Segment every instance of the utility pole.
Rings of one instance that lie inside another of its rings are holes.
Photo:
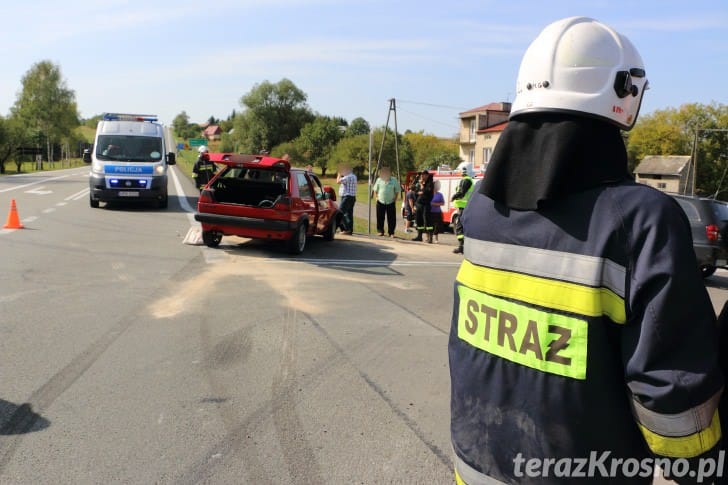
[[[377,157],[377,164],[375,170],[372,172],[370,163],[369,174],[369,192],[368,196],[369,202],[369,234],[371,234],[371,206],[372,202],[371,195],[371,186],[373,178],[378,174],[381,165],[381,161],[386,138],[391,114],[394,113],[394,130],[395,154],[397,177],[398,182],[401,183],[399,158],[398,141],[397,113],[396,108],[396,100],[392,97],[389,101],[389,105],[387,117],[382,137],[379,153]],[[371,160],[371,153],[372,133],[370,130],[370,155],[369,159]]]

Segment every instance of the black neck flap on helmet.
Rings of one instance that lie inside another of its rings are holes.
[[[619,182],[629,178],[626,149],[619,128],[606,121],[579,115],[559,113],[525,113],[510,120],[495,148],[484,179],[480,187],[480,193],[515,210],[536,210],[548,201],[557,199],[598,186]]]

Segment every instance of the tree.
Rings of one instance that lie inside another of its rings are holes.
[[[443,164],[455,167],[459,163],[458,148],[458,144],[452,139],[447,139],[439,138],[434,135],[424,133],[423,131],[415,132],[409,131],[405,133],[404,138],[409,144],[411,148],[415,167],[419,169],[434,168]]]
[[[245,108],[245,112],[235,118],[234,127],[234,135],[243,150],[252,153],[268,150],[284,142],[293,140],[298,137],[303,126],[313,120],[314,116],[306,102],[308,96],[291,81],[285,78],[274,84],[268,81],[257,84],[245,95],[241,99],[241,106]]]
[[[68,88],[66,82],[63,78],[60,67],[46,60],[33,65],[21,80],[22,88],[11,111],[13,117],[17,117],[20,122],[25,124],[29,130],[34,130],[46,143],[48,161],[53,162],[53,147],[55,143],[71,137],[75,128],[79,125],[79,120],[74,91]]]
[[[678,108],[670,108],[659,110],[640,118],[634,128],[629,133],[627,146],[630,165],[632,169],[647,155],[692,155],[696,130],[728,129],[728,105],[713,103],[709,105],[694,103],[683,105]],[[725,194],[728,189],[724,189],[728,177],[722,180],[728,170],[728,132],[698,131],[696,191],[705,195]]]
[[[314,121],[305,125],[301,130],[300,136],[297,140],[297,145],[302,149],[305,160],[314,165],[322,169],[322,176],[325,176],[328,164],[329,157],[333,148],[344,135],[339,125],[340,121],[327,117],[318,116]]]
[[[370,125],[365,119],[361,117],[357,117],[351,121],[348,128],[346,132],[346,136],[354,136],[358,135],[369,134],[370,130]]]
[[[327,168],[333,171],[337,170],[341,164],[348,164],[353,168],[357,176],[361,178],[367,168],[369,159],[369,135],[356,135],[346,137],[340,140],[338,144],[333,148],[329,158]]]
[[[295,140],[283,143],[275,147],[271,151],[271,156],[276,157],[283,157],[284,155],[288,155],[290,163],[295,166],[302,166],[308,163],[308,160],[304,157],[304,152],[300,147],[300,138]]]
[[[397,150],[395,150],[395,143],[394,132],[388,127],[384,147],[380,155],[381,143],[382,137],[384,133],[384,127],[373,130],[373,166],[375,167],[378,159],[380,166],[389,166],[392,170],[393,175],[397,176],[397,151],[399,154],[399,163],[400,175],[403,179],[406,172],[415,168],[415,160],[413,151],[408,139],[401,134],[397,134]]]
[[[190,123],[188,114],[184,110],[174,117],[172,124],[173,128],[177,136],[183,139],[195,138],[199,136],[201,132],[200,126],[194,123]]]
[[[14,156],[17,163],[18,159],[17,152],[20,146],[24,143],[26,134],[21,123],[16,118],[12,117],[4,118],[0,116],[0,174],[4,174],[6,169],[5,164]],[[17,164],[18,172],[20,169],[20,164]]]

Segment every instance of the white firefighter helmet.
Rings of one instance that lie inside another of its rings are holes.
[[[557,21],[547,26],[531,44],[522,59],[518,76],[515,99],[512,106],[511,117],[530,112],[573,112],[590,115],[605,119],[625,130],[631,129],[636,121],[644,92],[648,87],[643,60],[635,47],[626,37],[604,24],[586,17],[572,17]]]
[[[206,153],[210,152],[209,151],[208,147],[205,145],[203,145],[198,148],[198,152],[201,154]]]

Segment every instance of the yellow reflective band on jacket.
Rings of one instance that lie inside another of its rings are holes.
[[[458,337],[475,347],[508,360],[540,371],[581,380],[586,379],[588,323],[584,320],[544,311],[499,298],[459,285],[458,289],[459,301]]]
[[[638,423],[644,437],[651,451],[658,455],[674,458],[690,458],[698,456],[710,450],[717,444],[721,437],[721,431],[719,415],[717,409],[713,415],[710,425],[706,428],[691,435],[679,437],[667,437],[655,433]]]
[[[607,288],[598,288],[567,282],[478,266],[464,259],[457,276],[457,281],[473,289],[496,296],[512,299],[539,306],[591,317],[607,316],[616,323],[626,323],[625,300]]]

